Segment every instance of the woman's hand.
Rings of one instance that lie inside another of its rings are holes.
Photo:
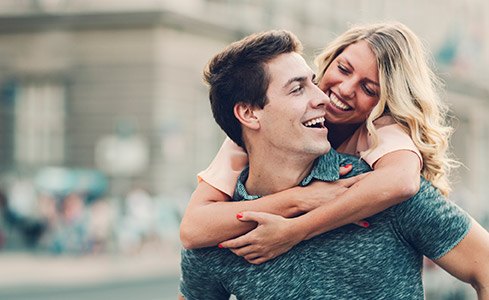
[[[246,222],[257,222],[257,228],[239,237],[220,243],[218,248],[227,248],[235,254],[242,257],[250,263],[255,264],[260,264],[276,257],[288,251],[294,246],[305,239],[306,236],[295,230],[294,218],[286,218],[277,215],[261,212],[248,211],[240,213],[236,217],[241,221]],[[363,220],[353,223],[365,228],[369,228],[369,223]]]
[[[295,194],[301,196],[297,198],[299,205],[300,210],[304,212],[308,212],[320,206],[325,205],[329,202],[337,198],[345,192],[354,184],[369,174],[365,173],[356,176],[344,179],[340,179],[336,181],[332,182],[316,181],[312,183],[305,187],[296,187],[296,189],[301,189],[300,193]]]
[[[228,248],[235,254],[242,257],[252,264],[260,264],[276,257],[288,251],[298,243],[302,241],[304,237],[297,233],[292,233],[294,228],[293,219],[288,219],[277,215],[261,212],[248,211],[238,214],[237,217],[240,221],[249,222],[254,222],[258,223],[257,227],[248,233],[234,239],[223,242],[218,246],[221,248]]]

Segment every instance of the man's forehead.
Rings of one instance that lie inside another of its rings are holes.
[[[267,64],[269,74],[271,78],[271,82],[278,83],[282,82],[285,83],[292,78],[299,77],[309,77],[314,73],[301,55],[295,52],[290,53],[282,54],[271,60]]]

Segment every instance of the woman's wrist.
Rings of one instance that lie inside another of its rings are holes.
[[[305,226],[301,217],[295,217],[297,218],[293,218],[289,219],[289,227],[288,225],[289,230],[288,234],[295,239],[298,243],[307,239],[309,239],[308,234],[307,227]]]

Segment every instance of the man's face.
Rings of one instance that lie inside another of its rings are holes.
[[[266,67],[271,80],[267,92],[268,102],[262,110],[255,111],[260,123],[260,133],[271,151],[283,151],[295,155],[321,155],[327,153],[330,149],[330,144],[327,138],[327,129],[324,125],[325,107],[329,98],[315,85],[315,75],[300,54],[292,52],[280,55],[267,63]]]

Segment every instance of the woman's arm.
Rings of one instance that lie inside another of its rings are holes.
[[[192,195],[188,207],[187,207],[180,226],[180,238],[183,246],[188,249],[216,246],[219,242],[245,233],[252,229],[257,225],[252,222],[246,223],[242,223],[237,220],[236,214],[243,210],[247,210],[266,211],[271,213],[280,214],[286,217],[291,217],[295,216],[299,213],[298,208],[294,205],[292,201],[287,201],[288,197],[284,197],[281,201],[263,201],[264,198],[252,201],[231,201],[229,196],[205,182],[201,181]],[[293,189],[287,193],[294,194]]]
[[[238,238],[221,243],[223,247],[231,249],[235,254],[245,257],[249,262],[258,264],[277,256],[287,251],[293,246],[301,241],[350,223],[373,215],[389,207],[399,203],[411,197],[419,190],[420,178],[420,165],[419,157],[414,152],[407,150],[400,150],[383,155],[375,164],[374,170],[353,185],[338,197],[327,202],[323,205],[307,213],[295,218],[287,219],[260,213],[258,218],[253,215],[248,217],[247,212],[243,212],[241,221],[252,221],[254,226],[258,222],[258,228]],[[324,183],[315,183],[311,187],[319,191]]]
[[[419,158],[414,152],[407,150],[394,151],[383,156],[375,163],[373,171],[360,181],[355,184],[342,195],[333,201],[312,211],[309,213],[297,218],[298,229],[303,235],[305,240],[338,227],[352,222],[356,220],[367,218],[388,208],[404,201],[412,197],[418,192],[420,184],[420,163]],[[319,225],[316,220],[323,220]]]
[[[181,223],[180,230],[180,238],[184,247],[190,249],[214,246],[223,241],[242,235],[256,227],[256,222],[240,222],[236,217],[238,213],[247,210],[260,211],[287,217],[294,217],[318,207],[325,202],[337,197],[355,183],[363,177],[357,176],[351,178],[338,180],[337,182],[326,183],[320,189],[325,193],[320,196],[315,193],[305,194],[301,187],[296,187],[252,201],[227,201],[230,199],[228,195],[213,187],[204,181],[199,183],[191,198]],[[351,166],[340,168],[340,174],[344,175],[351,170]]]

